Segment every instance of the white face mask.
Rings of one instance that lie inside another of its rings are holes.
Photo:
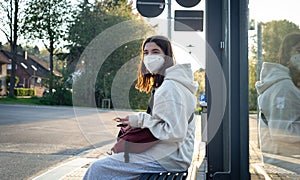
[[[290,59],[290,65],[295,68],[299,71],[300,71],[300,54],[294,54],[296,55],[292,55]]]
[[[160,55],[146,55],[145,57],[144,55],[144,59],[143,61],[145,65],[145,66],[150,73],[158,73],[158,72],[161,68],[163,65],[165,61],[164,57],[163,57]]]

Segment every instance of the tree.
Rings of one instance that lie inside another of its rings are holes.
[[[31,54],[37,56],[41,53],[40,52],[39,47],[37,45],[33,46],[27,45],[24,47],[23,46],[23,50],[27,52],[29,54]]]
[[[285,20],[277,20],[279,21],[274,20],[266,23],[263,26],[262,40],[263,52],[264,52],[263,57],[263,61],[270,62],[278,62],[278,53],[280,45],[284,37],[288,34],[295,31],[299,31],[299,26],[298,26],[292,22]]]
[[[83,1],[79,6],[79,10],[72,25],[69,28],[69,32],[68,39],[70,43],[68,47],[70,51],[70,54],[68,58],[68,72],[73,73],[82,53],[92,40],[102,32],[111,27],[125,21],[136,21],[136,35],[141,34],[148,30],[153,30],[141,20],[138,19],[138,15],[134,14],[131,4],[127,4],[127,0],[112,1],[114,0],[104,0],[102,1],[97,1],[93,4],[88,3],[87,1]],[[91,86],[95,86],[96,99],[101,105],[101,100],[105,98],[111,98],[111,87],[114,77],[119,69],[128,61],[132,58],[139,56],[142,39],[139,39],[122,45],[109,55],[101,67],[98,73],[96,83],[95,85],[90,85],[88,81],[84,81],[81,87],[82,92],[75,92],[78,93],[82,93],[81,97],[93,97],[83,94],[87,92],[82,90]],[[134,108],[144,107],[140,102],[134,104]],[[144,96],[137,92],[131,91],[130,94],[138,94],[139,97]],[[95,73],[87,70],[83,73]],[[89,64],[84,64],[88,70]],[[110,42],[114,42],[113,36]],[[95,99],[90,99],[90,101],[94,101]]]
[[[255,83],[257,80],[257,76],[256,72],[257,68],[257,62],[256,58],[249,58],[248,66],[249,76],[249,110],[253,110],[256,111],[257,109],[257,92],[255,87]]]
[[[53,63],[53,57],[61,44],[66,35],[67,29],[67,25],[71,19],[72,7],[70,1],[66,0],[32,0],[27,2],[26,14],[24,18],[22,30],[24,35],[29,39],[40,39],[49,53],[50,77],[50,81],[49,88],[52,89],[53,85],[53,72],[54,68]]]
[[[74,71],[76,65],[79,58],[81,54],[84,50],[87,45],[98,35],[106,29],[121,22],[129,20],[136,20],[138,16],[132,13],[133,9],[131,4],[127,4],[127,0],[107,0],[97,1],[93,4],[88,3],[88,1],[84,0],[78,7],[75,14],[76,14],[75,18],[73,22],[69,27],[69,31],[67,40],[71,43],[67,47],[70,51],[70,55],[68,59],[68,68],[70,73]]]
[[[194,72],[194,80],[198,83],[198,87],[199,86],[197,91],[196,94],[198,98],[200,96],[198,95],[205,93],[205,70],[201,68],[201,69],[198,70]]]
[[[10,50],[12,54],[11,73],[10,77],[9,96],[13,96],[14,94],[14,89],[16,82],[15,77],[16,79],[16,61],[15,61],[17,53],[17,49],[18,31],[18,25],[19,5],[19,0],[5,0],[1,3],[0,7],[7,15],[6,19],[5,21],[3,16],[1,19],[2,25],[0,29],[5,35],[10,45]],[[7,27],[5,23],[7,23],[9,27]]]
[[[262,49],[263,55],[262,60],[265,62],[278,62],[278,53],[280,45],[284,37],[288,34],[295,31],[299,31],[299,27],[295,24],[286,20],[275,20],[273,21],[267,22],[262,24],[263,29],[262,38]],[[257,67],[258,65],[257,60],[258,62],[257,53],[257,46],[251,46],[251,47],[250,51],[253,56],[249,58],[249,109],[252,110],[256,110],[257,108],[257,94],[255,86],[255,82],[258,81],[259,76],[258,78]],[[257,42],[257,36],[254,36],[250,38],[252,38],[254,43],[256,44]]]

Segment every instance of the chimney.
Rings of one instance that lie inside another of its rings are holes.
[[[24,51],[23,54],[25,61],[26,59],[27,61],[28,55],[27,51]]]

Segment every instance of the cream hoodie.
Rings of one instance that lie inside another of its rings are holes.
[[[166,72],[164,81],[160,87],[156,91],[154,97],[154,103],[152,112],[152,116],[146,113],[140,113],[136,115],[129,115],[129,121],[131,126],[134,127],[149,128],[153,135],[161,141],[145,153],[146,153],[154,158],[168,171],[182,171],[187,170],[190,165],[192,159],[194,144],[195,124],[194,120],[188,124],[188,121],[195,109],[197,101],[194,94],[198,87],[193,78],[193,74],[190,64],[177,64],[167,69]]]
[[[259,126],[261,149],[265,153],[287,156],[293,158],[297,162],[295,167],[293,167],[293,163],[283,162],[266,154],[263,154],[265,162],[282,166],[287,169],[294,171],[299,168],[300,158],[300,91],[293,83],[289,74],[289,69],[282,65],[276,63],[264,62],[262,68],[260,81],[256,82],[256,86],[259,97],[258,98],[258,102],[259,108],[265,116],[268,123],[267,125],[260,117]]]

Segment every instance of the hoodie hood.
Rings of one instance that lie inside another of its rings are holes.
[[[289,69],[286,67],[280,64],[268,62],[264,62],[262,66],[261,74],[260,77],[260,81],[257,81],[255,85],[259,95],[260,94],[261,94],[274,84],[282,80],[288,79],[292,79],[291,78],[289,75]]]
[[[191,91],[192,94],[196,93],[198,86],[197,82],[194,81],[194,78],[193,73],[191,69],[191,64],[177,64],[173,66],[167,69],[166,68],[165,79],[172,80],[173,80],[181,84]]]

